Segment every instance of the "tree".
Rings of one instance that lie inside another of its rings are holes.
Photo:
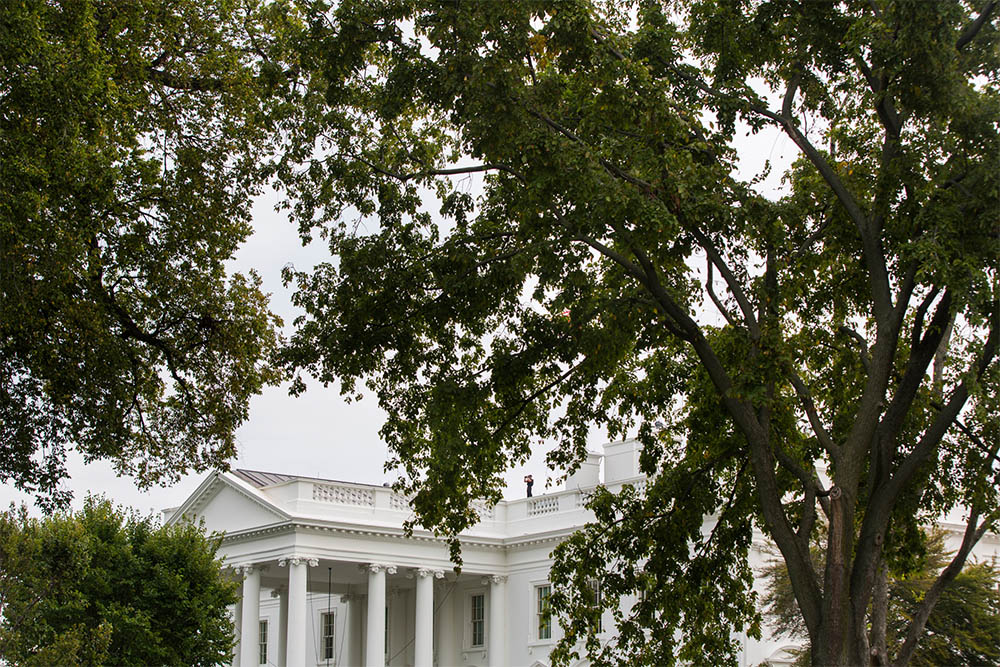
[[[279,378],[269,358],[277,346],[276,325],[256,275],[227,275],[225,264],[250,232],[250,202],[263,182],[259,161],[271,145],[270,127],[280,101],[267,93],[282,71],[280,36],[284,13],[278,7],[258,8],[257,3],[201,2],[152,0],[126,3],[85,0],[59,3],[31,0],[6,7],[0,20],[0,182],[0,432],[0,478],[36,495],[48,509],[68,500],[60,487],[67,448],[76,448],[88,460],[106,458],[144,485],[175,478],[187,470],[221,466],[235,453],[233,431],[247,416],[248,398]]]
[[[313,6],[300,38],[302,79],[295,91],[299,114],[282,127],[289,144],[274,167],[303,235],[322,234],[336,259],[309,272],[287,273],[305,312],[283,356],[303,390],[307,373],[354,396],[361,381],[372,388],[389,417],[381,433],[422,524],[452,537],[475,520],[472,498],[500,498],[503,471],[526,458],[540,438],[558,442],[548,459],[560,468],[580,461],[594,424],[616,437],[638,430],[649,488],[594,495],[595,523],[557,549],[552,603],[567,634],[552,659],[564,665],[583,640],[594,664],[718,663],[733,658],[732,629],[759,629],[746,557],[756,523],[782,554],[816,665],[909,663],[932,610],[983,533],[998,525],[998,381],[998,64],[996,3],[899,1],[792,2],[781,0],[478,3],[347,0]],[[887,593],[875,586],[878,571],[905,555],[918,528],[961,506],[969,521],[961,546],[923,597],[894,656],[885,651]],[[769,128],[786,134],[799,150],[784,196],[767,198],[736,176],[736,134]],[[617,610],[618,641],[600,647],[592,623],[599,606]],[[471,177],[482,177],[482,196],[472,196]],[[814,535],[824,544],[818,558],[808,548]]]
[[[968,563],[947,589],[927,619],[927,633],[918,645],[910,663],[923,666],[944,665],[1000,665],[1000,570],[991,562]],[[889,646],[898,646],[906,627],[918,609],[921,600],[951,556],[945,549],[943,531],[936,530],[925,536],[923,545],[910,554],[907,571],[884,572],[889,598],[887,625]],[[773,627],[779,634],[802,640],[807,640],[807,633],[795,603],[783,562],[775,559],[763,570],[767,588],[763,603]],[[800,655],[801,664],[808,664],[808,650]]]
[[[24,507],[0,514],[0,602],[4,612],[0,628],[0,654],[7,665],[88,664],[142,665],[165,664],[211,665],[229,661],[235,635],[227,607],[237,601],[236,584],[222,575],[221,564],[215,557],[221,538],[205,536],[199,527],[186,523],[158,527],[152,519],[128,513],[106,500],[88,497],[79,513],[56,514],[42,519],[30,517]]]

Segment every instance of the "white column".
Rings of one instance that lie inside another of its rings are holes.
[[[242,586],[241,588],[241,596],[237,601],[235,605],[233,617],[234,625],[235,643],[232,650],[232,658],[231,667],[240,667],[240,643],[242,623]]]
[[[243,587],[240,644],[240,664],[244,667],[256,665],[259,661],[259,617],[260,595],[260,569],[251,565],[240,567],[243,574]]]
[[[395,566],[387,566],[382,564],[372,563],[364,566],[368,572],[367,632],[365,658],[365,667],[385,667],[385,643],[386,573],[393,574],[397,571]]]
[[[275,658],[277,667],[283,667],[286,662],[287,632],[288,600],[287,587],[283,586],[271,591],[272,598],[278,598],[279,602],[279,609],[276,630],[277,634]]]
[[[455,612],[455,601],[459,594],[454,583],[445,580],[441,584],[438,597],[440,599],[437,618],[437,666],[444,667],[460,664],[459,655],[457,649],[458,641],[455,637],[460,635],[463,628],[464,618],[456,623]]]
[[[506,646],[505,615],[506,608],[505,591],[506,576],[494,575],[486,578],[490,585],[489,596],[489,609],[488,662],[489,667],[506,667],[506,662],[505,650]]]
[[[421,568],[416,572],[415,623],[414,667],[432,667],[433,662],[434,578],[441,579],[444,571]]]
[[[354,634],[353,627],[355,623],[354,618],[357,612],[355,606],[355,600],[356,596],[349,593],[340,595],[340,599],[342,612],[338,617],[338,627],[337,642],[338,646],[343,646],[342,664],[350,666],[358,665],[359,661],[354,654]]]
[[[350,625],[345,624],[347,650],[347,665],[354,667],[362,664],[362,647],[363,625],[364,614],[362,613],[361,604],[363,597],[359,594],[353,594],[349,596],[348,604]]]
[[[298,556],[280,559],[279,566],[289,568],[288,575],[288,603],[286,631],[286,667],[304,667],[306,660],[307,624],[307,601],[308,567],[315,567],[318,563],[317,558]]]

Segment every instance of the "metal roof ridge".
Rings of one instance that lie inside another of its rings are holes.
[[[292,474],[250,469],[246,468],[232,468],[231,472],[238,475],[256,486],[258,483],[246,478],[251,478],[255,475],[277,478],[276,481],[265,484],[261,484],[258,488],[286,482],[299,480],[343,484],[376,488],[391,488],[382,485],[351,481]]]

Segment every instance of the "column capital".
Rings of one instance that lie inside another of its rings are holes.
[[[427,568],[419,568],[415,571],[417,576],[421,578],[428,577],[432,577],[435,579],[444,579],[444,571],[439,569]]]
[[[499,585],[507,582],[508,577],[505,575],[490,575],[482,578],[482,584],[486,585],[487,584]]]
[[[298,555],[281,557],[278,562],[278,567],[286,567],[286,565],[290,563],[293,565],[305,564],[309,567],[314,567],[318,566],[318,558],[314,556]]]
[[[244,564],[234,565],[230,566],[234,571],[244,578],[245,578],[254,572],[263,572],[267,567],[252,563],[246,563]]]
[[[279,586],[270,590],[270,598],[279,598],[287,595],[287,586]]]
[[[397,566],[388,564],[371,562],[373,563],[365,563],[359,564],[359,568],[367,572],[376,573],[383,570],[389,575],[396,574],[397,570]]]

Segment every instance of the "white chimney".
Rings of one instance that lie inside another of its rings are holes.
[[[605,484],[609,485],[634,478],[640,476],[639,459],[642,446],[638,440],[633,439],[623,441],[608,443],[604,445],[604,474]]]
[[[588,451],[586,457],[577,470],[567,477],[564,487],[568,490],[579,488],[587,488],[597,486],[600,482],[600,465],[603,457],[599,453]]]

